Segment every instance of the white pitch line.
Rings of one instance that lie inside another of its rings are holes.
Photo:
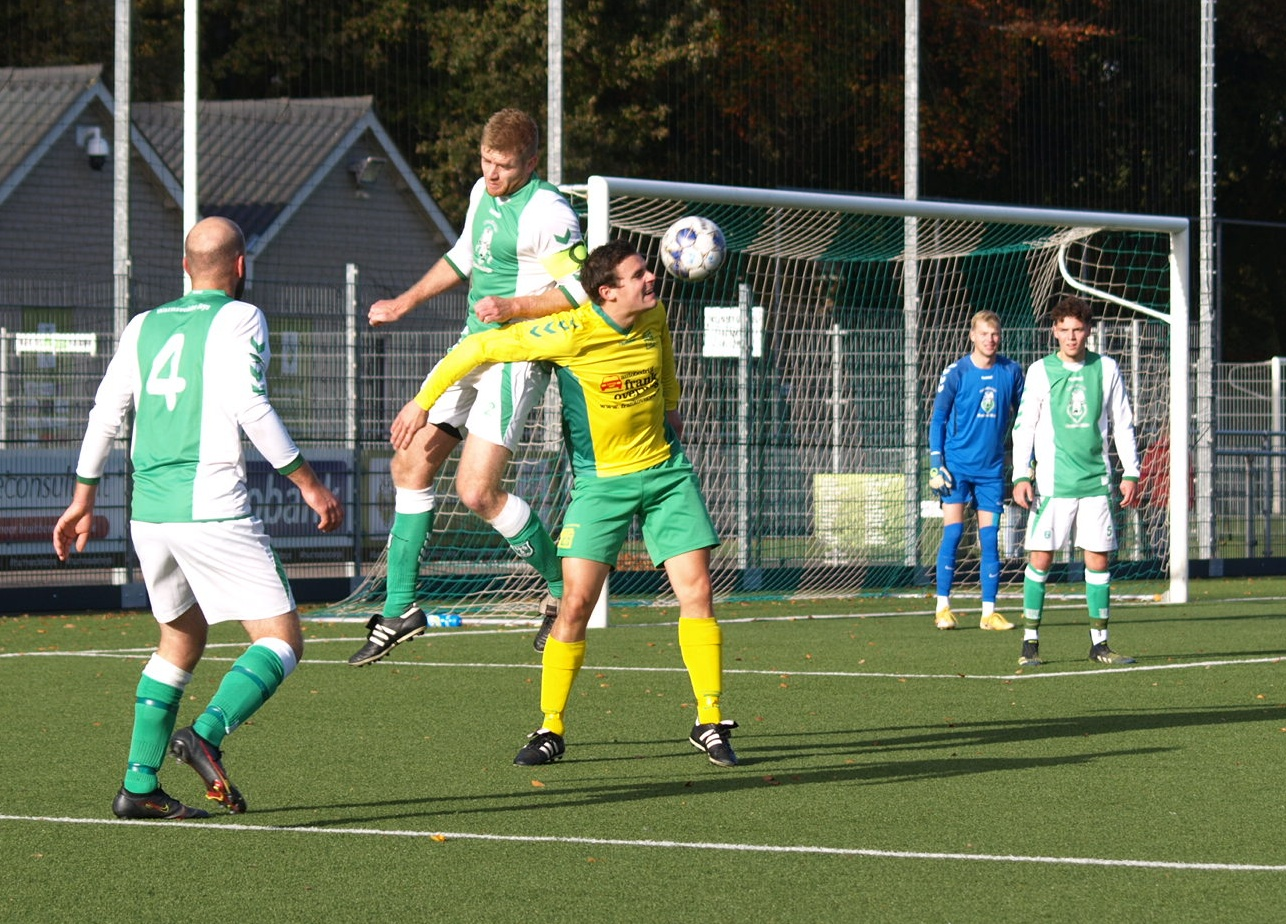
[[[1006,681],[1081,677],[1097,675],[1123,675],[1141,672],[1196,669],[1261,664],[1280,664],[1284,659],[1281,655],[1256,658],[1211,660],[1161,664],[1144,664],[1066,671],[1045,671],[1035,668],[1030,673],[964,674],[958,672],[924,673],[862,671],[843,671],[725,668],[724,675],[769,676],[802,679],[816,677],[859,679],[934,680],[971,680]],[[399,661],[384,658],[380,663],[385,667],[527,670],[540,669],[541,665],[533,662],[521,663]],[[138,659],[154,649],[129,649],[70,651],[0,652],[0,659],[28,657],[56,657]],[[611,672],[662,673],[686,673],[686,668],[679,666],[651,667],[584,664],[582,670]],[[304,660],[308,666],[349,666],[345,661]],[[327,642],[342,642],[350,644],[361,639],[337,639],[309,639],[309,645]],[[208,647],[244,650],[244,643],[222,643]],[[206,656],[201,660],[212,663],[233,662],[235,658]]]
[[[1223,872],[1286,872],[1286,865],[1200,862],[1026,855],[979,854],[830,847],[815,845],[780,845],[719,842],[694,842],[646,839],[639,840],[606,838],[487,834],[472,832],[435,832],[369,828],[342,828],[305,826],[253,825],[241,823],[215,824],[177,820],[164,823],[165,828],[182,827],[209,831],[262,832],[297,834],[427,838],[439,841],[465,840],[511,843],[532,843],[641,848],[718,850],[732,852],[862,857],[880,859],[965,861]],[[28,816],[0,814],[0,821],[19,821],[64,824],[121,825],[157,826],[157,821],[118,819],[93,819],[62,816]]]

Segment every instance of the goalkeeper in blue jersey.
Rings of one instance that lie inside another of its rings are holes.
[[[951,608],[950,599],[963,529],[965,507],[971,505],[976,509],[981,550],[981,605],[980,628],[987,630],[1012,630],[1013,624],[995,610],[1001,570],[998,546],[998,518],[1002,511],[1006,437],[1023,390],[1024,376],[1020,365],[1000,354],[1001,324],[997,313],[979,310],[972,319],[969,336],[973,350],[946,368],[939,379],[929,431],[930,463],[930,488],[942,499],[943,533],[936,565],[937,602],[935,625],[940,629],[956,629],[959,620]]]
[[[696,719],[688,740],[714,764],[729,767],[738,763],[729,740],[736,723],[722,717],[721,629],[714,616],[709,551],[720,544],[692,466],[680,444],[679,388],[667,319],[655,293],[656,278],[631,243],[617,239],[592,251],[581,268],[580,279],[592,302],[573,310],[463,338],[435,367],[416,398],[406,404],[391,426],[391,441],[396,449],[410,444],[444,391],[486,362],[545,361],[554,364],[562,399],[564,432],[571,453],[575,484],[558,540],[564,587],[562,604],[543,652],[540,703],[543,720],[513,761],[523,767],[550,763],[564,755],[565,713],[575,679],[585,659],[586,629],[590,615],[636,518],[653,564],[664,568],[679,604],[678,641],[696,701]]]

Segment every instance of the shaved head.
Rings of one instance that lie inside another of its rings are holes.
[[[184,267],[191,278],[193,289],[220,289],[230,294],[239,296],[244,270],[245,241],[242,231],[234,221],[220,217],[211,217],[202,220],[193,226],[186,239],[184,251]]]

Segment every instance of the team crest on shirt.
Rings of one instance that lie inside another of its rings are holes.
[[[474,250],[474,267],[488,267],[492,261],[492,241],[496,232],[496,224],[487,221],[478,237]]]
[[[1067,414],[1074,425],[1083,425],[1088,413],[1088,402],[1085,387],[1081,384],[1074,384],[1070,391],[1067,406]]]
[[[994,417],[996,412],[997,404],[997,396],[996,389],[991,386],[987,386],[982,389],[978,416],[987,417]]]

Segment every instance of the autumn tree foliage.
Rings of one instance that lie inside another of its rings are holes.
[[[566,0],[564,7],[563,179],[572,183],[598,173],[753,186],[824,189],[895,195],[903,192],[904,0]],[[1197,216],[1199,174],[1199,4],[1194,0],[920,0],[920,193],[922,197]],[[546,109],[547,3],[530,0],[201,0],[200,95],[208,99],[371,95],[381,120],[451,219],[459,221],[477,168],[477,137],[487,114],[505,105],[526,108],[543,124]],[[1285,341],[1275,335],[1286,285],[1278,256],[1285,242],[1263,228],[1233,221],[1286,222],[1286,201],[1277,195],[1286,167],[1286,25],[1278,0],[1218,4],[1218,203],[1238,265],[1224,267],[1220,289],[1225,316],[1254,313],[1253,323],[1229,326],[1224,349],[1237,358]],[[0,0],[0,67],[102,62],[111,85],[114,4],[105,0]],[[182,0],[133,0],[133,89],[137,100],[179,99],[182,93]]]

